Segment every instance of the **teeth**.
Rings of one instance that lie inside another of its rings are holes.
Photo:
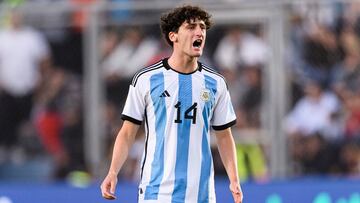
[[[194,41],[193,45],[194,47],[198,47],[198,49],[201,45],[202,41],[201,39],[198,39]]]

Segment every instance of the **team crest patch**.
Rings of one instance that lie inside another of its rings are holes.
[[[209,101],[211,97],[210,90],[208,89],[203,89],[200,94],[201,101],[202,100],[206,102]]]

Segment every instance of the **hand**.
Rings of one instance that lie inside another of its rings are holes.
[[[242,203],[243,199],[243,194],[239,183],[235,182],[236,183],[231,183],[229,186],[230,191],[232,192],[233,198],[235,203]]]
[[[116,199],[115,193],[115,189],[117,184],[118,179],[117,178],[117,174],[115,174],[109,173],[105,178],[102,183],[100,188],[101,188],[102,195],[105,199],[112,200]]]

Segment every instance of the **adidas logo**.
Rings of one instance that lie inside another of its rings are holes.
[[[166,89],[160,96],[161,97],[170,97],[170,95]]]

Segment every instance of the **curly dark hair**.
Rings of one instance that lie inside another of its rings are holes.
[[[173,46],[173,42],[169,40],[168,34],[171,32],[178,32],[179,27],[185,22],[189,22],[192,20],[203,20],[206,26],[206,29],[210,29],[213,23],[211,20],[211,16],[208,12],[197,6],[185,5],[184,6],[178,7],[162,15],[160,19],[161,20],[160,25],[161,30],[164,37],[169,45]]]

